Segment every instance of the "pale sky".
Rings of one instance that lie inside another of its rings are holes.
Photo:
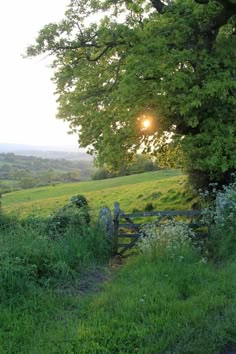
[[[69,0],[10,0],[12,1],[1,1],[0,24],[0,43],[1,47],[0,68],[0,143],[10,143],[38,145],[72,145],[77,146],[77,136],[67,135],[68,125],[62,121],[55,118],[56,114],[56,98],[53,93],[56,89],[50,79],[53,70],[48,67],[48,63],[38,58],[30,59],[23,59],[22,55],[28,45],[33,43],[39,29],[49,22],[56,22],[62,18]]]

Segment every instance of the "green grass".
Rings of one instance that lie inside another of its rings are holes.
[[[172,262],[160,259],[155,262],[148,262],[144,257],[136,257],[120,270],[113,282],[107,285],[104,292],[90,302],[81,319],[78,320],[75,350],[87,353],[194,353],[214,354],[236,336],[236,282],[235,277],[236,263],[231,264],[227,268],[216,271],[213,267],[200,264],[193,260],[189,260],[183,263]]]
[[[138,254],[127,259],[123,266],[115,269],[110,277],[104,284],[102,291],[84,294],[83,270],[94,269],[97,275],[89,284],[99,282],[101,264],[108,260],[109,245],[104,238],[96,229],[79,227],[71,223],[63,234],[46,233],[43,223],[47,219],[39,216],[20,221],[12,216],[5,216],[7,223],[0,222],[0,353],[34,354],[38,353],[49,354],[57,353],[74,354],[146,353],[181,354],[186,353],[197,354],[202,353],[207,354],[220,353],[227,345],[236,343],[236,259],[233,251],[230,259],[224,259],[216,264],[202,262],[200,253],[188,246],[181,261],[176,252],[174,258],[166,252],[152,252],[152,255]],[[188,208],[192,201],[185,189],[185,176],[177,171],[162,171],[108,180],[46,188],[41,188],[4,195],[4,208],[9,210],[15,205],[21,206],[25,197],[29,209],[36,203],[43,207],[47,202],[51,205],[44,213],[76,194],[84,194],[97,210],[105,202],[113,204],[114,200],[118,200],[124,210],[141,209],[150,202],[160,209]]]
[[[181,171],[175,170],[168,170],[164,171],[158,171],[129,176],[97,181],[65,184],[60,184],[53,186],[29,189],[6,194],[2,197],[4,210],[17,212],[22,215],[26,215],[33,212],[42,215],[46,215],[51,213],[56,209],[66,204],[73,195],[80,194],[85,195],[94,214],[97,215],[100,208],[104,206],[108,206],[112,209],[115,201],[119,202],[123,210],[130,212],[134,210],[144,210],[147,203],[152,202],[155,208],[160,210],[167,209],[188,209],[191,207],[192,199],[186,192],[184,182],[187,178]]]
[[[235,341],[236,335],[236,282],[235,278],[236,262],[229,263],[225,268],[217,269],[210,265],[201,264],[194,258],[182,263],[160,259],[152,262],[139,255],[131,260],[124,266],[113,274],[113,279],[106,283],[103,292],[85,298],[78,294],[74,294],[61,296],[48,290],[43,293],[39,290],[28,299],[17,305],[0,306],[0,321],[1,325],[0,338],[0,351],[4,353],[71,353],[92,353],[106,354],[115,353],[178,353],[207,354],[218,353],[229,343]]]

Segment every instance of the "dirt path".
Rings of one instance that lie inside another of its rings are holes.
[[[112,275],[113,271],[122,265],[124,261],[120,256],[116,256],[110,260],[109,265],[105,267],[95,266],[86,270],[81,273],[79,279],[75,279],[74,281],[69,281],[65,283],[58,285],[57,292],[64,295],[69,295],[73,296],[80,295],[84,296],[87,295],[91,295],[99,292],[104,284],[110,280]]]

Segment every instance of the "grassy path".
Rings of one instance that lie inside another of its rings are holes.
[[[139,256],[134,257],[121,267],[115,270],[111,277],[97,279],[99,273],[95,271],[89,275],[95,282],[94,286],[90,284],[86,291],[74,291],[72,283],[65,291],[53,293],[49,291],[36,294],[32,299],[13,308],[4,308],[0,305],[0,318],[3,329],[0,334],[0,352],[4,353],[33,354],[39,353],[50,354],[56,353],[71,354],[103,354],[118,353],[123,354],[144,353],[175,353],[210,354],[223,352],[229,342],[236,339],[236,300],[235,262],[220,270],[209,265],[201,264],[193,258],[186,260],[182,263],[158,259],[154,262]],[[11,332],[7,332],[7,322],[10,326],[15,325]],[[101,290],[100,283],[104,282]]]

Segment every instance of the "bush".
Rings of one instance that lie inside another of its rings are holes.
[[[158,256],[164,256],[170,259],[178,259],[180,262],[184,257],[191,247],[191,239],[194,235],[193,233],[186,223],[183,222],[171,221],[166,222],[168,223],[157,225],[154,223],[146,225],[141,229],[142,236],[138,244],[139,248],[145,255],[154,259]]]
[[[74,206],[68,206],[57,210],[54,214],[47,219],[47,223],[46,230],[47,234],[53,239],[63,236],[68,230],[72,228],[76,228],[78,233],[82,231],[87,224],[86,215],[84,215],[83,210],[80,210]]]
[[[76,207],[81,208],[85,208],[83,207],[87,208],[88,206],[88,202],[86,198],[82,195],[76,195],[78,196],[73,196],[71,199],[71,203],[75,205]]]
[[[70,203],[62,208],[58,209],[52,216],[48,218],[46,232],[53,238],[60,236],[68,230],[72,228],[76,228],[78,233],[85,228],[84,227],[89,225],[90,221],[89,209],[87,200],[83,195],[78,195],[71,198]]]
[[[153,211],[155,208],[152,202],[150,202],[146,204],[144,208],[144,211],[149,212],[149,211]]]
[[[236,182],[235,182],[223,187],[221,191],[216,192],[216,196],[214,202],[207,208],[205,208],[203,215],[204,222],[206,222],[209,226],[210,233],[208,243],[208,248],[209,256],[213,259],[217,261],[225,260],[232,256],[236,256]]]
[[[77,207],[80,211],[81,215],[83,215],[84,219],[85,220],[87,224],[89,224],[91,220],[90,218],[89,211],[89,207],[87,199],[82,195],[76,195],[71,198],[71,204]]]

